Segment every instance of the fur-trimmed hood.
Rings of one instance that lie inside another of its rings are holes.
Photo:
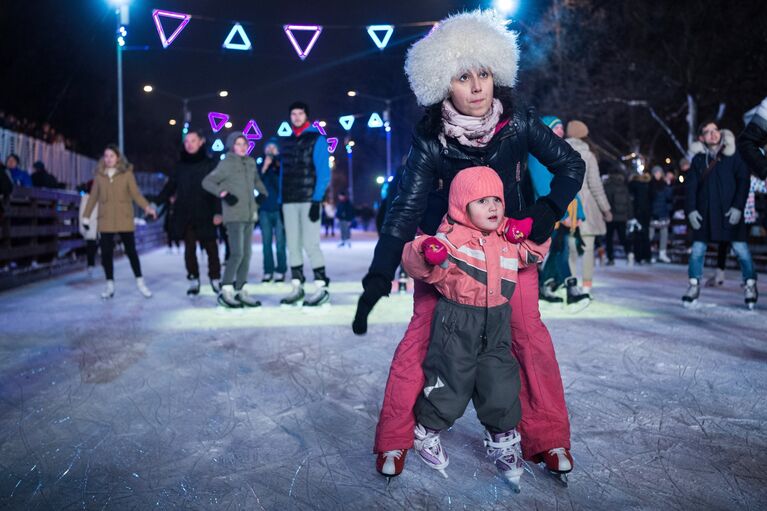
[[[516,82],[519,54],[516,32],[507,30],[506,21],[493,10],[476,10],[451,16],[440,22],[436,26],[428,35],[414,44],[408,51],[405,66],[405,72],[418,103],[423,106],[429,106],[441,102],[449,95],[451,79],[469,70],[484,68],[492,71],[495,86],[513,87]]]
[[[732,131],[725,129],[720,130],[723,143],[723,156],[731,156],[735,153],[736,147],[736,140]],[[707,150],[705,144],[699,141],[695,141],[690,145],[688,153],[688,159],[691,160],[696,155],[705,153]]]

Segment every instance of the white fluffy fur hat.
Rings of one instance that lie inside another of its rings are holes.
[[[405,71],[412,89],[419,104],[423,106],[429,106],[440,102],[449,95],[451,79],[471,69],[485,68],[492,72],[495,85],[513,87],[516,82],[519,53],[517,42],[517,33],[507,30],[505,20],[492,10],[476,10],[451,16],[440,22],[431,33],[414,44],[408,51],[405,66]]]

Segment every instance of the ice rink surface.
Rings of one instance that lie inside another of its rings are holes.
[[[68,510],[81,509],[285,510],[542,509],[626,510],[643,509],[766,509],[767,501],[767,305],[746,311],[737,274],[729,271],[724,288],[704,289],[699,309],[683,310],[680,298],[686,287],[686,267],[667,265],[597,268],[592,306],[576,316],[554,306],[541,309],[554,340],[566,390],[576,467],[565,489],[535,465],[522,479],[522,493],[516,496],[496,474],[481,446],[482,430],[471,407],[442,440],[452,459],[445,480],[410,453],[404,474],[389,483],[375,472],[372,441],[391,357],[410,317],[412,295],[393,296],[376,307],[368,336],[356,338],[349,328],[363,275],[372,256],[373,242],[370,237],[341,250],[332,239],[324,244],[333,306],[315,311],[279,308],[279,298],[290,289],[287,285],[255,285],[251,291],[265,303],[259,310],[221,310],[208,286],[200,297],[188,299],[182,255],[170,255],[161,249],[142,256],[145,277],[155,296],[147,301],[137,293],[126,259],[116,262],[117,293],[113,301],[100,300],[103,278],[72,274],[0,294],[0,509]],[[253,281],[261,281],[260,245],[255,246],[251,268]]]

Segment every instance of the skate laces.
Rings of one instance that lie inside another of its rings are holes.
[[[385,458],[391,458],[400,459],[404,451],[400,449],[396,450],[385,451],[382,455]]]
[[[561,455],[566,456],[566,449],[561,447],[557,448],[551,449],[547,452],[551,455]]]

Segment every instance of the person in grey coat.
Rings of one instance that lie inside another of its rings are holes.
[[[244,287],[247,279],[252,251],[251,238],[254,226],[258,219],[258,206],[268,195],[267,189],[259,177],[255,160],[247,155],[248,141],[241,133],[232,133],[227,140],[228,152],[223,160],[202,181],[203,188],[222,199],[223,222],[227,230],[229,241],[229,254],[226,260],[221,289],[217,300],[222,306],[231,308],[248,307],[259,307],[261,303],[249,296]],[[258,196],[254,197],[254,189],[258,191]]]

